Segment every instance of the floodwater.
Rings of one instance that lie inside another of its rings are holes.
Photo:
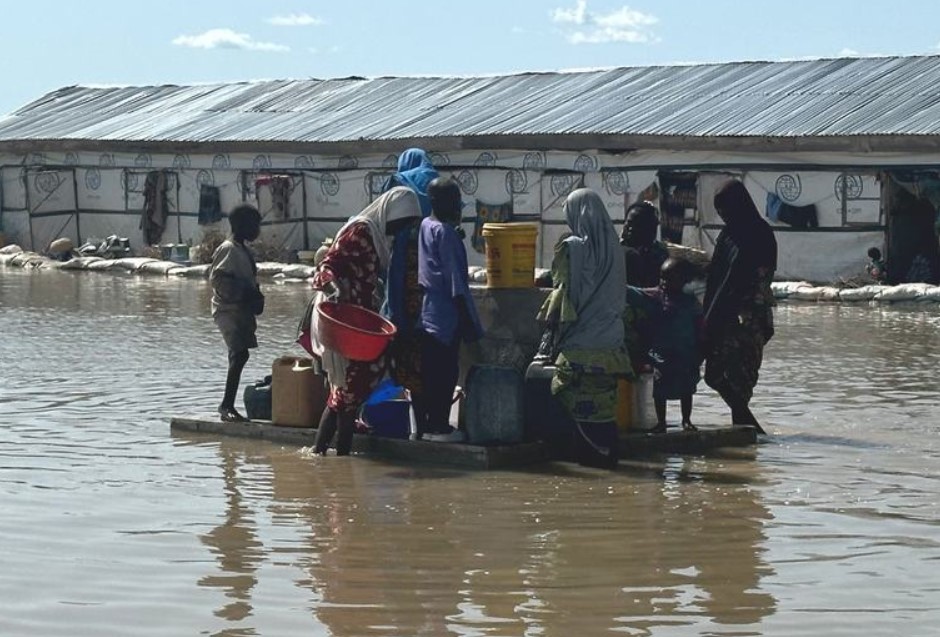
[[[467,472],[389,464],[362,458],[312,457],[302,450],[261,442],[174,434],[167,425],[171,415],[211,411],[219,401],[226,355],[208,314],[208,287],[204,282],[0,268],[0,636],[253,635],[595,635],[612,632],[634,635],[940,635],[940,310],[934,307],[888,308],[782,304],[753,408],[773,435],[755,448],[702,457],[670,457],[626,464],[616,473],[562,467],[500,472]],[[261,378],[273,357],[287,352],[305,294],[303,286],[267,286],[268,306],[244,381]],[[695,422],[716,425],[727,414],[705,388],[697,395]]]

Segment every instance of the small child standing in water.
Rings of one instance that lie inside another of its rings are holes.
[[[691,264],[685,260],[670,258],[663,263],[660,273],[660,284],[658,288],[641,289],[628,286],[628,304],[642,307],[649,315],[649,353],[654,369],[654,383],[653,396],[658,425],[651,431],[658,433],[666,432],[666,400],[680,400],[683,430],[696,430],[691,421],[692,399],[699,381],[703,332],[702,306],[694,295],[684,291],[684,287],[691,279]]]

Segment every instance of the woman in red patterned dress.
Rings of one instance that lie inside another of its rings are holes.
[[[327,298],[377,311],[382,301],[379,291],[379,280],[385,280],[393,237],[406,226],[421,220],[420,206],[416,195],[409,188],[397,187],[385,193],[346,223],[337,235],[314,277],[313,286],[319,299],[312,303],[313,308],[321,300]],[[315,453],[324,455],[338,429],[336,448],[339,456],[350,452],[357,412],[386,372],[384,358],[372,362],[350,361],[317,343],[315,326],[311,331],[311,351],[321,358],[331,386],[327,405],[322,415],[315,443]],[[316,322],[315,310],[311,318]]]

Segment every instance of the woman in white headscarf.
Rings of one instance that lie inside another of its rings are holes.
[[[380,280],[385,278],[389,263],[393,237],[408,224],[420,222],[421,212],[417,196],[407,187],[395,187],[382,195],[346,223],[340,230],[318,268],[313,283],[315,294],[298,341],[321,360],[330,382],[330,394],[320,422],[315,445],[315,453],[325,453],[338,429],[337,454],[344,455],[350,452],[357,412],[385,374],[384,359],[371,362],[350,361],[323,346],[316,338],[316,305],[325,298],[358,305],[377,312],[381,304]]]
[[[624,345],[623,313],[625,308],[626,282],[623,252],[611,219],[600,197],[589,188],[574,190],[567,198],[564,207],[567,222],[572,234],[556,246],[552,267],[553,290],[537,317],[552,326],[554,334],[549,354],[556,367],[551,389],[576,423],[574,449],[577,459],[584,464],[612,467],[616,465],[618,453],[618,439],[615,421],[617,378],[633,376],[629,358]]]

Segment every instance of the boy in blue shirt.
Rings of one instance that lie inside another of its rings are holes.
[[[436,178],[427,187],[432,209],[431,215],[423,220],[419,232],[419,283],[424,292],[420,323],[423,333],[421,341],[422,355],[422,378],[424,389],[424,413],[416,414],[419,434],[446,435],[459,436],[449,425],[449,416],[459,372],[459,351],[461,341],[474,342],[482,336],[482,330],[470,291],[466,249],[457,231],[460,221],[462,204],[459,186],[451,179]]]

